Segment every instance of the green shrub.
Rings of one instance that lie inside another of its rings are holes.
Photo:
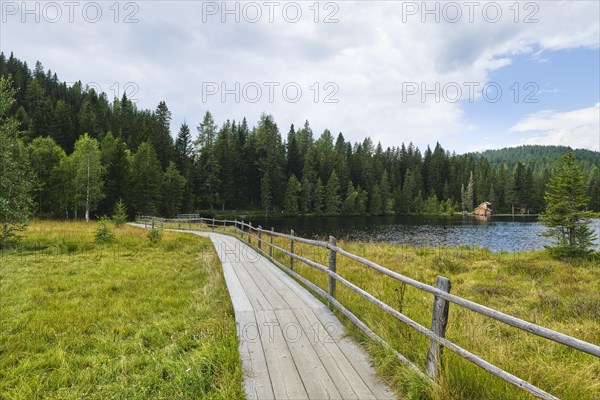
[[[109,219],[105,216],[100,218],[98,222],[97,227],[95,233],[95,243],[109,243],[115,241],[115,235],[113,225]]]
[[[162,231],[159,229],[151,229],[148,233],[147,238],[148,236],[148,238],[152,244],[158,244],[162,239]]]

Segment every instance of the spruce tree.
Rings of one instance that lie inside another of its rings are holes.
[[[325,204],[325,199],[326,195],[324,185],[319,177],[315,186],[313,208],[316,213],[323,213]]]
[[[590,213],[585,210],[589,201],[586,191],[586,186],[583,174],[575,162],[573,151],[569,148],[555,168],[546,190],[545,199],[547,203],[547,208],[541,215],[541,223],[551,229],[543,235],[554,238],[554,246],[546,246],[552,254],[557,256],[570,255],[576,255],[588,253],[594,239],[594,234],[590,227]]]
[[[357,198],[359,194],[355,189],[351,180],[348,185],[346,196],[342,204],[342,215],[354,215],[356,212],[356,204]]]
[[[133,158],[131,169],[131,186],[130,203],[135,214],[152,215],[156,215],[159,208],[161,197],[160,191],[162,180],[162,173],[158,159],[152,145],[146,142],[140,145]]]
[[[331,215],[335,215],[339,214],[340,210],[341,203],[340,196],[340,184],[337,175],[335,171],[333,171],[330,176],[326,186],[325,203],[326,208],[325,210],[326,214]]]
[[[120,199],[115,203],[113,212],[112,219],[116,227],[120,227],[124,225],[126,222],[128,217],[127,215],[125,202],[121,199]]]
[[[201,189],[211,209],[213,209],[214,205],[218,200],[219,195],[218,190],[220,186],[220,167],[215,150],[215,144],[217,137],[217,127],[211,113],[207,111],[202,122],[198,127],[198,131],[199,135],[196,143],[199,163],[199,173],[201,184]]]
[[[176,167],[175,163],[171,161],[168,166],[164,174],[161,186],[162,206],[162,215],[168,218],[174,218],[180,210],[185,186],[185,179],[179,172]]]
[[[371,195],[369,211],[371,215],[381,215],[383,210],[382,207],[382,199],[381,190],[378,184],[376,184],[373,188]]]
[[[293,173],[288,180],[287,186],[284,198],[284,212],[288,215],[296,215],[299,213],[298,200],[298,195],[301,190],[301,184]]]

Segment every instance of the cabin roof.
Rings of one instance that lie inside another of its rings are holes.
[[[485,201],[487,202],[483,202],[475,208],[475,210],[482,209],[492,211],[491,207],[492,205],[492,203]]]

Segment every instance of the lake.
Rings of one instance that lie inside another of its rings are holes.
[[[293,218],[251,218],[254,226],[261,225],[265,230],[274,227],[276,231],[288,233],[293,228],[296,235],[309,238],[333,236],[350,240],[370,240],[412,245],[417,247],[442,245],[454,247],[463,245],[487,247],[494,251],[523,251],[541,249],[551,240],[539,235],[548,229],[538,223],[536,217],[493,217],[487,220],[478,217],[446,216],[384,216],[376,217],[365,216],[361,217],[315,217]],[[598,235],[600,231],[600,219],[593,219],[592,226]]]

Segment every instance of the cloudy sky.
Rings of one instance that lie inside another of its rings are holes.
[[[307,118],[317,136],[326,128],[356,142],[367,135],[387,146],[411,141],[422,147],[439,141],[447,149],[461,152],[525,144],[553,144],[600,150],[600,5],[599,1],[471,2],[346,1],[250,2],[151,1],[29,2],[1,0],[0,49],[28,62],[31,68],[38,59],[64,82],[80,80],[107,93],[110,99],[125,92],[143,108],[153,108],[164,99],[173,114],[173,135],[184,120],[194,128],[208,109],[218,122],[245,117],[253,125],[263,111],[273,115],[284,136],[291,124],[302,125]]]

